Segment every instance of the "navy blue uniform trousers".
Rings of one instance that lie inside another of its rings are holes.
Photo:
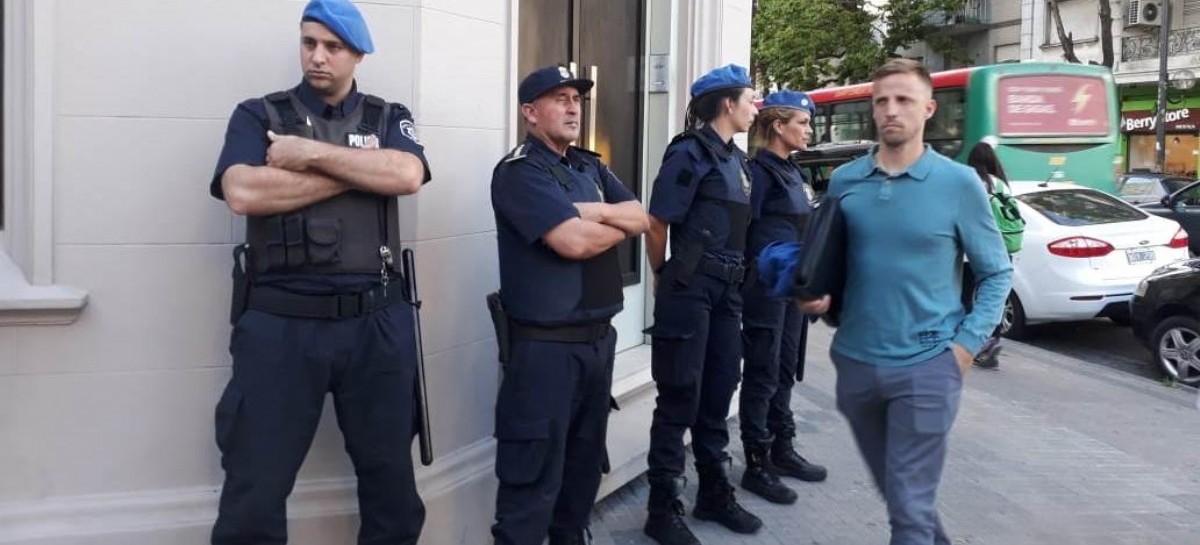
[[[744,442],[767,442],[780,435],[790,437],[795,436],[795,425],[790,405],[792,389],[804,364],[806,340],[808,325],[807,317],[790,298],[771,297],[755,285],[746,291],[743,315],[743,355],[742,388],[739,403],[741,437]]]
[[[836,392],[838,408],[849,422],[859,448],[887,505],[892,534],[890,545],[950,545],[937,513],[936,495],[946,455],[948,434],[958,411],[963,378],[952,351],[947,350],[932,358],[910,366],[890,367],[867,364],[830,351],[837,370]]]
[[[415,486],[411,454],[414,420],[415,352],[412,307],[402,302],[363,316],[339,321],[283,317],[249,309],[240,319],[232,332],[233,375],[216,408],[216,436],[226,476],[212,538],[213,545],[259,545],[287,543],[286,499],[292,490],[299,469],[311,445],[327,393],[332,392],[339,426],[358,479],[358,495],[361,523],[358,540],[359,545],[416,545],[426,513]]]
[[[495,469],[499,481],[495,523],[491,529],[497,545],[534,545],[542,543],[550,527],[575,529],[587,526],[603,472],[607,471],[606,437],[617,332],[610,327],[604,336],[592,343],[567,343],[513,338],[510,361],[505,367],[496,408],[497,459]]]
[[[727,422],[732,396],[740,379],[739,366],[741,355],[740,325],[742,304],[739,284],[731,284],[711,276],[695,272],[685,284],[666,276],[659,280],[654,313],[655,322],[650,331],[652,338],[652,374],[658,393],[651,428],[648,477],[653,480],[669,479],[683,475],[685,462],[683,434],[690,429],[695,463],[699,466],[717,465],[730,459],[725,450],[729,440]]]

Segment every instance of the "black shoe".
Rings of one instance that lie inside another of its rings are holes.
[[[747,466],[741,481],[741,487],[773,503],[786,505],[795,503],[798,497],[797,493],[782,483],[776,474],[766,454],[768,449],[763,445],[758,445],[747,443],[744,448],[746,456]]]
[[[997,369],[999,365],[998,358],[1003,347],[997,343],[983,350],[974,358],[973,363],[976,366],[985,369]]]
[[[821,482],[827,478],[827,471],[825,467],[810,462],[796,452],[792,444],[792,437],[780,435],[776,437],[772,445],[770,460],[778,475],[792,477],[808,482]]]
[[[660,545],[701,545],[701,543],[689,529],[683,519],[684,509],[682,503],[677,499],[672,499],[666,510],[652,509],[644,526],[644,533]]]
[[[549,540],[548,545],[589,545],[592,541],[592,537],[590,531],[587,527],[579,528],[559,528],[551,527],[548,534]]]
[[[764,525],[760,519],[743,508],[735,499],[733,487],[728,483],[722,465],[714,468],[697,468],[700,477],[699,490],[693,514],[697,519],[719,523],[735,533],[744,534],[754,534]]]

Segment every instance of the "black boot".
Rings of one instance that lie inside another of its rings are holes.
[[[768,458],[769,443],[746,442],[744,446],[747,466],[742,478],[741,487],[773,503],[786,505],[794,503],[798,497],[797,493],[782,483]]]
[[[973,364],[978,367],[986,369],[997,369],[999,365],[998,358],[1002,349],[998,337],[993,337],[986,342],[973,360]]]
[[[737,533],[744,534],[754,534],[764,525],[759,518],[745,510],[735,499],[733,487],[728,482],[723,464],[713,466],[697,467],[699,478],[699,489],[693,515],[698,519],[716,522]]]
[[[650,482],[650,489],[648,507],[649,515],[644,528],[644,533],[660,545],[702,545],[683,521],[684,507],[678,496],[682,488],[677,480],[673,479],[658,480],[653,478]]]
[[[787,476],[810,482],[821,482],[827,478],[827,471],[825,467],[810,462],[796,452],[792,444],[793,434],[782,434],[777,434],[771,447],[770,458],[778,475]]]
[[[592,541],[590,531],[587,527],[577,528],[561,528],[551,527],[548,534],[549,540],[549,545],[589,545]]]

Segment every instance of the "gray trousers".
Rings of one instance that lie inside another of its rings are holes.
[[[940,522],[936,507],[936,495],[946,455],[948,434],[958,411],[963,378],[950,349],[932,358],[910,366],[886,367],[868,364],[830,351],[837,370],[836,392],[838,409],[848,420],[861,453],[873,476],[877,487],[886,501],[892,533],[889,545],[950,545],[949,540]]]

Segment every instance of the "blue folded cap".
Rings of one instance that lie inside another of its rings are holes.
[[[797,268],[803,255],[803,244],[798,242],[777,242],[769,243],[759,254],[756,262],[757,274],[757,281],[765,285],[772,296],[782,297],[791,295],[791,289]]]
[[[723,67],[715,69],[702,76],[691,85],[690,94],[692,99],[696,98],[714,91],[735,88],[753,88],[747,69],[732,63]]]
[[[374,51],[373,45],[367,25],[361,14],[354,4],[347,0],[311,0],[306,6],[303,13],[302,21],[314,21],[322,24],[335,34],[352,49],[361,53],[368,54]]]
[[[565,67],[554,65],[536,70],[525,77],[519,85],[518,94],[519,104],[526,104],[530,103],[553,89],[563,86],[571,86],[575,88],[582,94],[586,94],[594,85],[594,81],[583,78],[577,78]]]
[[[785,90],[781,90],[772,93],[765,98],[761,109],[776,108],[784,108],[808,111],[811,115],[815,113],[815,105],[809,96],[804,92]]]

